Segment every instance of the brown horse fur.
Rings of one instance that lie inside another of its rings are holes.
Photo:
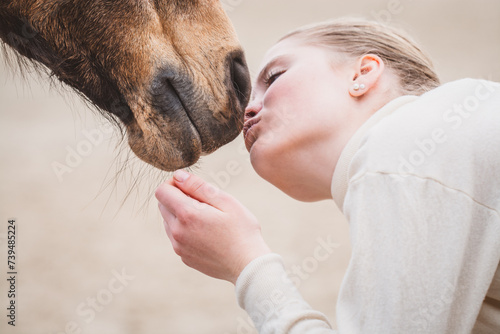
[[[250,89],[248,69],[234,30],[218,0],[3,0],[0,4],[0,38],[22,56],[46,66],[52,74],[84,96],[107,115],[124,125],[130,146],[136,155],[148,163],[163,170],[173,170],[194,164],[202,154],[210,153],[234,139],[242,129],[243,110],[248,100]]]

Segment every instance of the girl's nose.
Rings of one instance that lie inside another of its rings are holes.
[[[250,119],[254,117],[261,111],[262,107],[262,102],[260,101],[252,100],[248,105],[246,109],[245,110],[244,120],[245,122]]]

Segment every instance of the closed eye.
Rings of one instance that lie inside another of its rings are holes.
[[[280,76],[286,72],[286,70],[281,70],[279,71],[271,72],[265,77],[264,82],[267,87],[271,86]]]

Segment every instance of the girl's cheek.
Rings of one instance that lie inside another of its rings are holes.
[[[286,96],[289,92],[294,90],[297,85],[293,85],[288,83],[291,81],[284,78],[279,78],[269,87],[268,87],[264,94],[264,95],[263,99],[269,101],[267,102],[272,102],[276,100],[278,100]]]

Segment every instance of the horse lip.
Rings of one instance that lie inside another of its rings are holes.
[[[163,113],[167,115],[172,114],[181,113],[186,116],[193,128],[200,143],[202,143],[201,134],[191,115],[191,111],[186,102],[188,99],[184,97],[182,91],[179,87],[184,85],[182,83],[176,83],[176,78],[172,71],[168,71],[156,79],[152,86],[152,92],[155,108]]]
[[[190,109],[185,104],[184,100],[179,92],[175,87],[173,83],[169,80],[169,84],[172,89],[173,92],[177,98],[182,107],[182,108],[189,120],[196,132],[200,141],[200,143],[202,142],[201,135],[200,131],[199,130],[190,113]]]

